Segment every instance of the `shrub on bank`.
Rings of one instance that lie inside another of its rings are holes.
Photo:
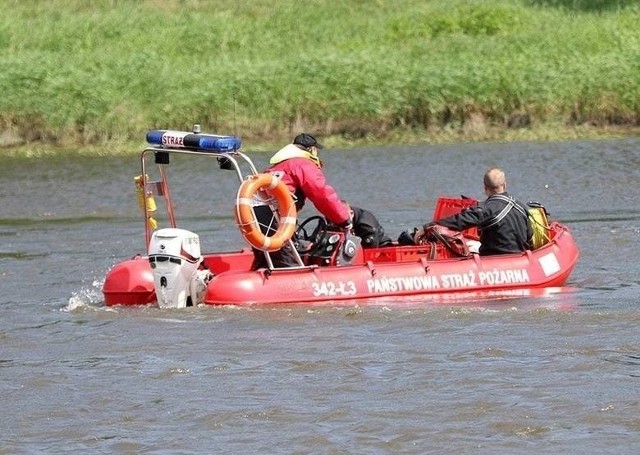
[[[19,2],[5,0],[0,25],[0,90],[0,125],[5,144],[35,141],[84,144],[139,138],[148,128],[188,128],[196,121],[207,131],[238,132],[249,138],[286,137],[304,127],[349,138],[386,135],[402,130],[477,132],[493,127],[519,129],[545,124],[639,125],[640,113],[640,29],[636,26],[640,9],[633,1],[577,0],[489,0],[475,3],[461,0],[350,2],[280,0],[243,2],[167,0],[163,2],[127,0]]]

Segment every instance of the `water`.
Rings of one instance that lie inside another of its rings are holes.
[[[392,237],[429,219],[438,195],[482,197],[482,172],[495,163],[507,170],[509,190],[519,198],[542,201],[554,217],[570,225],[583,254],[569,282],[571,293],[457,301],[429,298],[387,299],[370,306],[195,308],[183,310],[104,307],[100,290],[104,274],[115,263],[143,250],[144,240],[132,179],[138,171],[138,157],[4,159],[0,171],[0,392],[4,409],[0,416],[0,453],[329,453],[520,453],[637,453],[640,449],[640,322],[639,299],[640,143],[638,139],[595,142],[493,144],[324,151],[326,174],[343,198],[375,212]],[[235,250],[243,244],[231,217],[234,174],[200,167],[174,188],[194,191],[179,203],[190,229],[199,233],[206,250]],[[251,154],[259,168],[264,167],[269,155]],[[228,207],[216,213],[204,205]]]

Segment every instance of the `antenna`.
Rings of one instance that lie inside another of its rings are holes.
[[[233,104],[233,132],[234,136],[238,137],[237,130],[236,106],[237,103],[236,98],[236,83],[234,82],[232,90]]]

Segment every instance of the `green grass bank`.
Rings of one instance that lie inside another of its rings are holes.
[[[551,139],[637,133],[640,123],[640,4],[635,0],[237,0],[0,0],[0,148],[7,149],[106,147],[128,150],[130,143],[143,141],[146,130],[157,128],[187,129],[198,122],[204,131],[240,135],[251,149],[288,140],[304,129],[322,135],[329,144],[531,139]]]

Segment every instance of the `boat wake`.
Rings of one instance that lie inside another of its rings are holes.
[[[104,299],[101,290],[103,284],[102,281],[94,281],[91,288],[85,288],[73,293],[69,299],[66,306],[59,311],[69,312],[73,312],[89,310],[106,309],[113,310],[104,305]]]

